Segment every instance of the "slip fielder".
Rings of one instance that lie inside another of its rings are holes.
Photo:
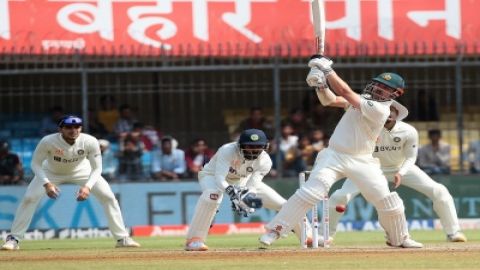
[[[140,247],[138,243],[131,239],[125,227],[119,205],[109,185],[101,175],[102,168],[100,147],[97,139],[90,135],[82,133],[82,119],[75,116],[66,116],[59,122],[59,132],[43,137],[37,146],[33,154],[31,167],[35,175],[28,187],[22,201],[18,207],[11,229],[11,234],[7,236],[6,240],[2,247],[3,250],[19,250],[19,241],[24,235],[30,224],[36,208],[45,193],[52,199],[56,199],[60,194],[60,189],[56,186],[66,183],[76,184],[80,186],[77,196],[78,202],[88,199],[90,192],[97,198],[102,205],[107,216],[110,230],[117,241],[116,247]]]

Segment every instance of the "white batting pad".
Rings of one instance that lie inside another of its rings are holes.
[[[189,226],[187,235],[187,239],[190,239],[194,237],[199,238],[205,241],[211,224],[222,199],[222,194],[220,194],[207,190],[202,193],[199,199],[196,206],[194,215]]]
[[[265,226],[267,229],[276,231],[282,236],[286,236],[293,227],[298,225],[299,221],[301,221],[307,210],[311,208],[312,204],[308,203],[299,196],[297,191],[283,206],[279,213],[275,216],[273,220]]]
[[[404,211],[404,206],[403,202],[396,192],[392,192],[386,197],[381,200],[376,204],[377,208],[379,221],[386,233],[389,241],[392,246],[401,246],[405,240],[409,237],[406,219]]]

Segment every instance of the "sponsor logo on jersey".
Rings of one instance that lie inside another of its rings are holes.
[[[55,156],[53,156],[53,159],[58,162],[61,162],[61,157]]]
[[[375,152],[392,151],[399,151],[403,148],[400,146],[375,146]]]
[[[79,161],[79,158],[75,158],[67,159],[63,158],[61,162],[64,163],[73,163]]]
[[[209,197],[210,197],[211,200],[218,200],[219,196],[219,195],[215,193],[211,193]]]
[[[77,151],[78,156],[79,155],[82,155],[86,152],[82,149],[81,149]]]
[[[56,155],[63,156],[64,154],[64,150],[62,149],[55,149],[54,154]]]
[[[250,167],[250,166],[246,168],[246,171],[249,172],[253,172],[254,168],[253,170],[253,167]]]
[[[401,140],[401,138],[399,137],[394,137],[393,141],[396,142],[400,142]]]

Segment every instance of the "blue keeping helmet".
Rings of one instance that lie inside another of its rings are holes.
[[[257,158],[263,152],[261,151],[267,150],[269,144],[267,137],[263,131],[258,129],[247,129],[242,132],[239,138],[238,143],[241,153],[245,159],[249,160],[253,160]]]

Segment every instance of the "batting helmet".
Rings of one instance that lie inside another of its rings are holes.
[[[262,152],[268,148],[268,140],[265,134],[262,130],[256,129],[247,129],[242,132],[239,138],[238,143],[241,153],[245,159],[249,160],[253,160],[257,158]]]
[[[399,75],[395,73],[387,72],[379,75],[372,79],[372,82],[367,85],[364,90],[364,96],[371,99],[379,101],[384,101],[394,99],[404,94],[405,82],[403,78]]]

